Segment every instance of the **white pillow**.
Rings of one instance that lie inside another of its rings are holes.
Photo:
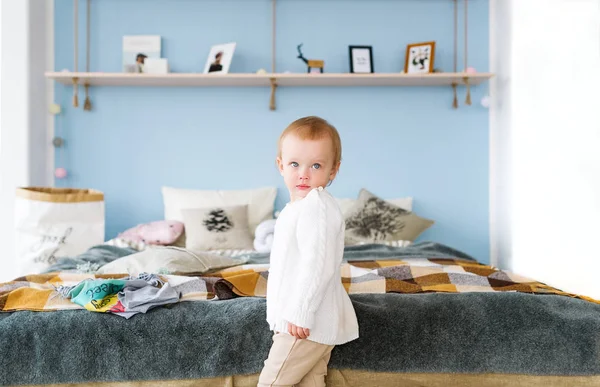
[[[408,211],[412,211],[413,197],[403,197],[405,198],[388,199],[384,199],[385,201],[404,209]],[[357,199],[340,198],[336,198],[337,202],[340,207],[342,214],[345,218],[349,214],[349,210],[353,207],[357,200]]]
[[[124,274],[137,275],[143,272],[149,273],[166,274],[170,274],[174,273],[181,274],[204,273],[211,270],[239,265],[245,263],[248,259],[237,259],[204,252],[194,252],[181,248],[170,246],[154,246],[143,251],[122,257],[111,262],[99,268],[96,273],[99,274]]]
[[[220,206],[201,209],[198,208],[182,210],[186,234],[186,249],[193,251],[198,251],[232,249],[251,249],[253,246],[253,239],[248,226],[248,214],[247,205],[242,205],[238,206]]]
[[[410,245],[414,242],[406,240],[395,240],[393,241],[379,241],[375,242],[369,241],[351,241],[345,244],[348,245],[363,245],[376,243],[375,244],[390,246],[393,247],[405,247]]]
[[[162,187],[163,198],[165,214],[165,220],[175,220],[183,222],[182,209],[201,208],[216,206],[225,206],[248,205],[248,220],[250,232],[254,238],[254,232],[256,228],[262,221],[273,218],[274,204],[277,193],[276,187],[265,187],[256,189],[240,190],[204,190],[184,189],[169,187]]]

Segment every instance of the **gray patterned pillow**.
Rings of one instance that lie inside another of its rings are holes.
[[[238,206],[216,206],[208,208],[192,209],[182,209],[181,212],[184,222],[186,238],[185,246],[187,250],[197,251],[231,249],[253,249],[253,241],[248,224],[248,205],[240,205]]]
[[[365,189],[361,189],[358,199],[348,213],[345,219],[346,227],[346,244],[353,244],[361,242],[366,243],[377,243],[387,241],[413,241],[424,231],[434,224],[433,220],[426,219],[418,216],[412,212],[394,205],[378,197]]]

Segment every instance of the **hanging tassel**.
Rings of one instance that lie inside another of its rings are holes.
[[[457,73],[457,69],[458,37],[458,0],[454,0],[454,40],[453,38],[454,44],[453,69],[454,73]],[[458,109],[457,83],[453,82],[452,84],[454,97],[452,105],[454,109]]]
[[[271,78],[271,89],[270,104],[269,106],[270,110],[274,111],[276,109],[275,100],[275,93],[277,85],[275,79],[276,78]]]
[[[91,100],[90,102],[89,93],[89,84],[86,83],[84,87],[85,87],[85,95],[84,110],[89,111],[93,110],[92,109]]]
[[[465,82],[467,90],[465,104],[469,106],[472,104],[471,99],[471,94],[470,89],[469,78],[467,77],[465,77]]]
[[[459,108],[458,107],[458,103],[457,88],[457,84],[455,83],[452,84],[453,89],[453,93],[454,95],[452,107],[455,109]]]
[[[467,72],[468,66],[468,0],[464,0],[464,62],[465,72]],[[465,104],[469,106],[471,105],[471,97],[469,80],[468,76],[464,78],[466,84],[467,92],[466,97]]]
[[[77,107],[79,106],[78,97],[78,78],[74,77],[76,78],[73,78],[73,107]]]
[[[77,73],[78,69],[78,0],[74,0],[74,4],[73,6],[74,12],[73,16],[74,18],[73,25],[74,29],[73,33],[74,37],[74,72]],[[78,84],[77,82],[78,80],[75,76],[73,79],[73,107],[79,107],[78,96]]]
[[[90,0],[87,0],[86,17],[86,72],[89,73],[90,71],[90,11]],[[85,94],[84,111],[91,111],[92,109],[91,101],[89,97],[89,83],[85,82]]]

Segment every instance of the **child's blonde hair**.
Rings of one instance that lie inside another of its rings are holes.
[[[340,137],[336,128],[325,120],[316,116],[308,116],[296,120],[289,125],[281,134],[278,143],[278,157],[281,158],[281,154],[282,144],[285,137],[290,134],[293,134],[302,140],[317,140],[329,137],[332,142],[334,157],[334,167],[338,166],[341,161],[342,150]]]

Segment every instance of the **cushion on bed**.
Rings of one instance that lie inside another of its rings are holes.
[[[395,247],[405,247],[410,245],[414,242],[406,240],[394,240],[392,241],[377,241],[376,243],[380,245]],[[348,246],[369,245],[375,243],[368,240],[359,240],[347,238],[345,241],[345,245]]]
[[[371,243],[379,243],[389,241],[413,241],[422,233],[432,225],[435,224],[433,220],[420,217],[412,212],[388,202],[378,197],[365,189],[361,189],[358,199],[350,209],[345,217],[346,227],[346,244],[356,244],[360,242]]]
[[[119,234],[116,238],[134,242],[142,242],[146,244],[159,245],[171,245],[182,235],[184,228],[182,222],[170,220],[162,220],[140,224],[125,231]]]
[[[162,190],[165,215],[165,219],[183,221],[181,210],[191,208],[204,208],[214,206],[225,206],[248,205],[248,226],[253,237],[254,231],[261,221],[273,218],[274,204],[277,193],[276,187],[266,187],[254,189],[240,190],[205,190],[185,189],[169,187],[163,187]]]
[[[193,251],[235,249],[253,249],[253,238],[248,225],[248,205],[240,205],[238,206],[213,206],[205,208],[199,208],[185,209],[181,210],[182,215],[186,231],[186,248]]]
[[[204,273],[210,270],[238,265],[244,263],[245,259],[235,259],[230,257],[204,252],[192,252],[182,248],[170,246],[153,246],[143,251],[132,254],[115,260],[99,268],[96,273],[99,274],[120,274],[127,273],[135,276],[142,272],[163,274],[178,273]]]
[[[408,211],[412,211],[413,197],[403,197],[405,198],[383,199],[387,202],[402,208]],[[335,198],[344,216],[347,216],[352,209],[356,203],[358,199],[342,198]]]

